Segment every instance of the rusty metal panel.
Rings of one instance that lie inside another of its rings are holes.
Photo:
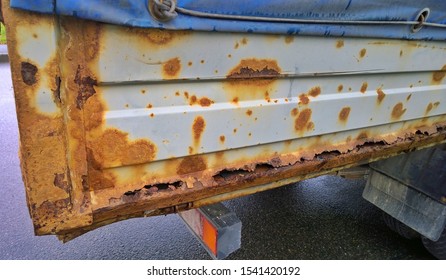
[[[435,42],[353,38],[340,38],[178,31],[121,27],[64,17],[43,16],[4,8],[20,131],[22,166],[31,214],[38,234],[56,233],[66,241],[96,227],[132,217],[170,213],[260,191],[412,150],[444,142],[446,133],[446,85],[443,79],[446,73],[446,43],[439,41]],[[8,1],[3,0],[3,7],[9,7]]]

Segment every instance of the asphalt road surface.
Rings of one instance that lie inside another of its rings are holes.
[[[381,219],[381,212],[361,198],[365,180],[347,180],[335,177],[325,176],[273,190],[225,202],[226,206],[236,212],[242,223],[242,248],[228,257],[228,259],[431,259],[432,257],[418,241],[407,241],[388,229]],[[134,219],[113,224],[88,233],[66,244],[60,243],[55,236],[35,237],[25,201],[25,195],[19,166],[18,151],[18,134],[9,64],[0,62],[0,255],[0,259],[210,259],[206,252],[196,240],[177,215]]]

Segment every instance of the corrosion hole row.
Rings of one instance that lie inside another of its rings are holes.
[[[123,194],[126,196],[134,196],[139,194],[143,190],[144,190],[143,194],[150,194],[165,191],[174,191],[180,188],[184,185],[184,183],[180,181],[176,181],[178,182],[170,183],[163,183],[151,185],[146,185],[141,189],[136,190],[132,191],[128,191]]]

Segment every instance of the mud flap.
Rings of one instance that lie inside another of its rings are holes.
[[[366,186],[363,193],[364,198],[390,215],[418,232],[432,241],[437,241],[444,229],[446,224],[446,206],[442,202],[431,195],[422,189],[432,189],[432,185],[428,186],[428,182],[419,180],[411,180],[412,184],[407,184],[408,172],[412,178],[416,177],[420,178],[422,174],[426,173],[426,169],[431,162],[432,154],[437,154],[442,151],[434,148],[417,152],[417,155],[405,155],[378,162],[371,165],[371,172]],[[436,173],[432,173],[432,165],[428,171],[432,176],[443,177],[445,173],[440,170]],[[436,191],[442,191],[446,186],[438,185]],[[405,168],[408,166],[412,166],[416,162],[418,168]],[[420,164],[424,156],[426,160],[426,164]],[[435,178],[429,178],[430,182],[435,182]],[[442,169],[443,165],[436,167]],[[416,182],[416,186],[413,186],[413,182]]]

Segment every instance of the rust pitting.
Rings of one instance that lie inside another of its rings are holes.
[[[59,105],[63,103],[62,102],[60,94],[60,88],[61,80],[60,76],[56,76],[55,79],[55,84],[56,88],[53,90],[53,94],[55,102]]]
[[[227,76],[227,78],[232,79],[251,79],[256,78],[269,79],[276,78],[281,74],[281,70],[276,61],[267,59],[259,59],[253,58],[251,59],[245,59],[241,60],[240,64],[231,71]]]
[[[38,68],[34,65],[28,62],[21,62],[21,72],[22,80],[26,85],[30,86],[34,85],[37,81],[37,80],[36,76],[38,72]]]
[[[97,86],[97,80],[92,78],[89,76],[82,76],[82,70],[80,65],[79,64],[76,72],[74,81],[78,86],[78,94],[76,100],[76,107],[79,109],[83,109],[83,106],[86,101],[92,96],[96,93],[96,91],[94,87]]]
[[[181,62],[178,56],[167,61],[163,64],[163,72],[165,77],[169,78],[173,78],[178,77],[179,73],[181,69]]]

